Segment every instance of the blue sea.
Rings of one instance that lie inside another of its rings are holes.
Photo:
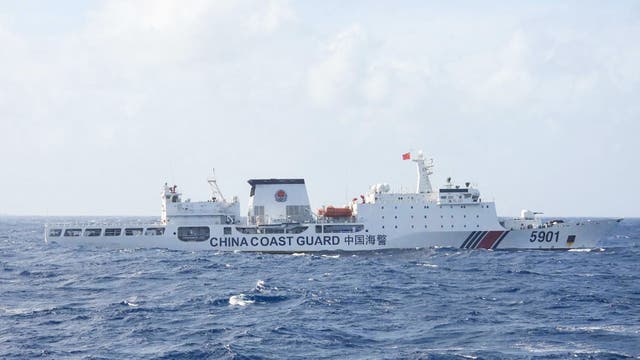
[[[640,357],[640,220],[624,220],[614,234],[602,242],[602,249],[587,251],[503,251],[436,249],[348,253],[278,255],[253,253],[184,252],[161,249],[114,250],[85,247],[72,248],[43,242],[43,225],[49,218],[0,217],[0,359],[466,359],[472,358],[559,359],[619,359]]]

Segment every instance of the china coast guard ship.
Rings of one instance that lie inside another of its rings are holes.
[[[565,221],[561,220],[542,221],[538,214],[524,209],[518,218],[498,218],[494,202],[482,201],[479,190],[467,183],[462,186],[454,186],[449,178],[444,187],[434,191],[429,177],[432,173],[433,161],[428,161],[420,151],[412,160],[410,152],[403,155],[403,159],[415,162],[418,174],[417,189],[414,193],[392,193],[388,184],[373,185],[366,194],[354,199],[345,207],[323,207],[315,212],[311,210],[304,179],[253,179],[248,181],[250,187],[249,210],[247,216],[241,216],[239,203],[236,197],[229,201],[223,197],[214,177],[208,179],[213,195],[208,201],[198,202],[184,201],[176,186],[165,185],[161,193],[161,217],[159,222],[146,224],[101,224],[97,223],[77,224],[46,224],[45,229],[45,241],[67,244],[82,244],[123,248],[153,247],[185,250],[208,249],[227,251],[286,252],[353,251],[439,247],[470,249],[551,249],[594,248],[621,219]]]

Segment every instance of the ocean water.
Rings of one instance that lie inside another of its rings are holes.
[[[619,359],[640,357],[640,220],[625,220],[610,238],[603,240],[603,249],[588,251],[502,251],[435,249],[358,253],[281,255],[248,253],[188,252],[159,249],[113,250],[44,244],[42,237],[44,218],[0,217],[0,359],[97,359],[421,359],[516,358],[529,359]]]

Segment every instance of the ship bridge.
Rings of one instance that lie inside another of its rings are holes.
[[[307,191],[304,179],[252,179],[247,182],[251,185],[249,204],[248,220],[250,224],[261,225],[302,222],[309,222],[313,221],[313,216],[311,212]]]

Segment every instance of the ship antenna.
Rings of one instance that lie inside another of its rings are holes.
[[[212,200],[215,200],[214,201],[218,199],[222,200],[223,202],[227,202],[226,201],[223,195],[218,186],[216,177],[215,176],[215,169],[216,168],[212,169],[212,176],[207,179],[208,184],[209,183],[211,190],[212,195]]]

